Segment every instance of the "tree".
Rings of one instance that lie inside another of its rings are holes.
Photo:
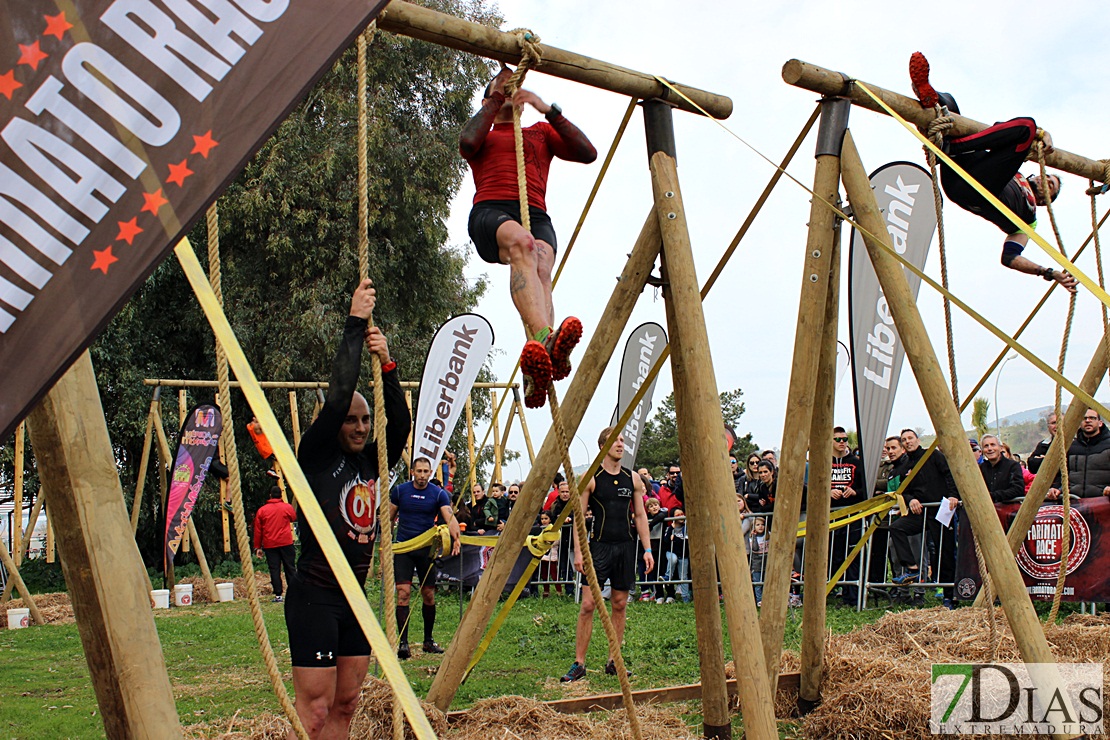
[[[679,460],[679,446],[674,393],[672,392],[661,402],[652,418],[645,424],[641,439],[639,452],[637,458],[637,465],[651,469],[654,474],[661,474],[663,468]],[[744,392],[740,389],[720,393],[720,402],[725,425],[735,428],[746,409],[740,400]],[[759,447],[752,441],[752,434],[748,434],[738,437],[730,452],[739,457],[745,457]]]
[[[988,416],[990,404],[984,397],[976,397],[973,402],[973,407],[971,419],[972,425],[976,432],[977,437],[979,438],[988,433]]]
[[[219,198],[223,289],[228,317],[257,375],[264,380],[325,379],[357,276],[358,213],[356,53],[346,51]],[[400,36],[378,33],[369,49],[370,270],[381,300],[374,319],[386,331],[404,379],[419,379],[426,350],[436,328],[450,316],[470,309],[485,289],[484,282],[468,283],[462,275],[467,256],[461,247],[446,244],[450,203],[466,172],[457,150],[457,132],[471,114],[472,95],[492,76],[491,64],[465,53]],[[134,489],[151,389],[142,385],[143,377],[210,379],[216,376],[212,335],[175,260],[167,260],[154,272],[91,348],[104,406],[127,500]],[[248,515],[259,505],[268,486],[244,428],[251,415],[241,394],[234,392],[233,409]],[[210,558],[222,552],[216,499],[210,488],[200,497],[195,516]],[[159,561],[160,537],[153,522],[158,483],[151,471],[140,529],[140,548],[150,561]],[[478,0],[431,0],[424,4],[492,26],[501,22],[495,11]],[[173,393],[165,392],[164,423],[172,445],[176,443],[177,409]],[[269,399],[290,432],[288,394],[274,391]],[[298,394],[302,430],[310,423],[315,394]],[[208,233],[203,218],[189,233],[195,248],[203,255]],[[214,392],[190,392],[189,404],[212,399]],[[362,377],[369,378],[369,359]]]

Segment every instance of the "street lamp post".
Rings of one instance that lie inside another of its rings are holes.
[[[994,400],[996,412],[996,434],[999,438],[999,442],[1001,443],[1000,432],[1000,426],[998,400],[998,388],[1000,377],[1005,366],[1009,361],[1017,358],[1018,354],[1011,354],[1002,361],[996,374],[996,379],[994,391]]]

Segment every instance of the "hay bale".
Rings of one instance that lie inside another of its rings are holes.
[[[363,685],[358,707],[352,720],[350,731],[350,737],[375,738],[393,738],[392,712],[393,708],[393,690],[386,681],[373,677],[368,677]],[[443,737],[448,728],[445,715],[434,706],[425,702],[421,702],[421,707],[428,718],[437,737]],[[410,726],[406,722],[405,738],[416,738]]]
[[[72,605],[67,593],[54,593],[50,594],[33,594],[34,601],[48,624],[63,624],[75,622]],[[24,600],[20,598],[13,598],[0,609],[1,614],[8,609],[27,607]],[[0,619],[0,629],[7,629],[7,619]]]

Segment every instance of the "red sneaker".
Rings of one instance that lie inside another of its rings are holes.
[[[529,408],[540,408],[546,403],[547,395],[547,389],[551,381],[552,373],[551,359],[546,348],[539,341],[529,340],[523,348],[520,361],[525,399],[525,405]]]
[[[566,378],[570,373],[572,368],[569,359],[571,353],[581,338],[583,331],[582,323],[575,317],[571,316],[565,319],[557,330],[550,333],[545,343],[546,348],[551,359],[552,373],[552,378],[557,381]]]
[[[921,52],[915,52],[910,56],[909,67],[910,82],[915,95],[924,108],[932,108],[937,104],[939,99],[937,93],[929,81],[930,66],[928,61]]]

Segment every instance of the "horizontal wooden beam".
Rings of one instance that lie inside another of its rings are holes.
[[[549,701],[543,703],[557,712],[570,714],[583,713],[593,711],[609,711],[623,708],[622,693],[613,693]],[[636,704],[650,704],[696,700],[701,698],[701,683],[661,688],[640,690],[631,693]],[[800,673],[781,673],[778,678],[778,691],[798,690],[800,684]],[[449,723],[459,722],[467,717],[467,710],[448,712],[447,717]],[[727,689],[730,697],[736,698],[738,692],[736,679],[727,679]]]
[[[847,75],[798,60],[792,59],[785,63],[782,70],[783,80],[789,84],[824,95],[838,96],[850,99],[854,105],[884,114],[884,110],[869,96],[853,84],[853,78]],[[920,127],[925,127],[934,117],[933,110],[924,108],[916,99],[887,90],[866,82],[866,86],[902,117]],[[1056,148],[1046,161],[1049,166],[1062,171],[1103,182],[1105,174],[1103,165],[1098,161]],[[960,136],[972,134],[985,129],[989,125],[953,113],[954,124],[951,135]],[[1022,115],[1018,110],[1014,115]]]
[[[147,386],[157,386],[175,388],[218,388],[218,381],[214,380],[154,379],[144,379],[143,383]],[[260,381],[258,385],[264,389],[312,390],[328,390],[329,382],[319,381]],[[520,384],[499,382],[474,382],[472,388],[487,389],[494,388],[499,389],[518,388]],[[401,388],[418,389],[421,383],[417,381],[400,381]],[[230,387],[239,388],[241,384],[237,381],[230,381]],[[372,381],[366,380],[365,385],[372,386]]]
[[[399,0],[393,0],[378,18],[378,28],[511,64],[518,64],[520,60],[520,46],[515,36],[497,29]],[[653,75],[635,71],[543,44],[539,44],[542,50],[542,63],[533,70],[641,99],[660,98],[685,111],[699,113],[697,109],[657,81]],[[725,119],[731,115],[733,106],[730,98],[677,83],[672,84],[716,119]],[[542,37],[542,28],[536,31]]]

